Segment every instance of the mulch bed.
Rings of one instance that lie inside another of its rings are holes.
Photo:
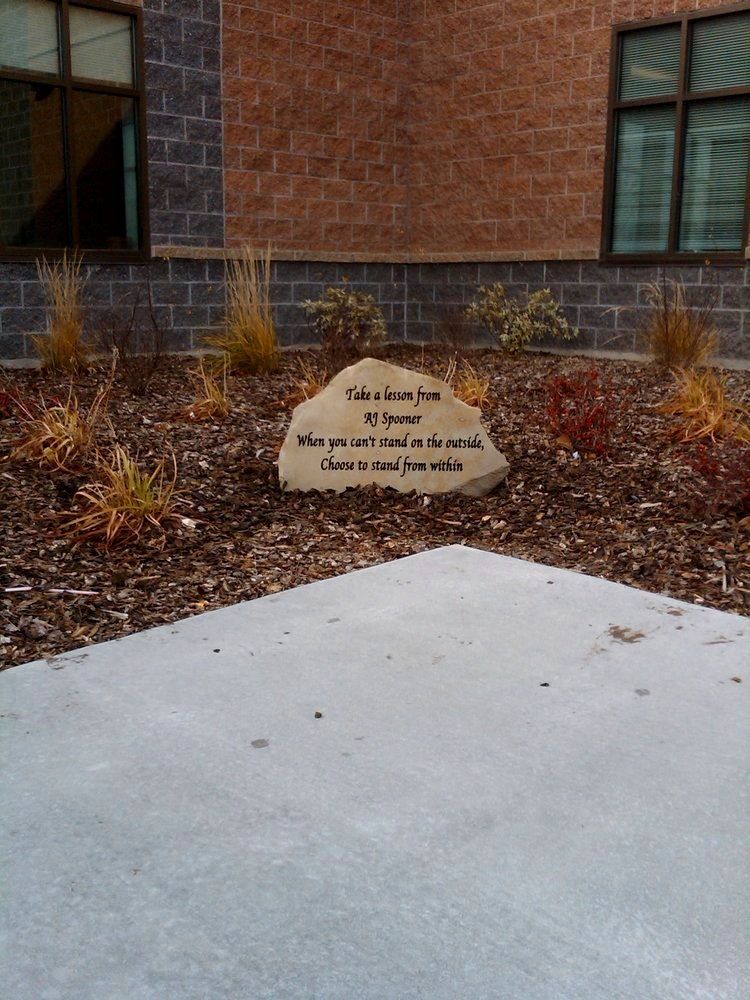
[[[293,393],[301,353],[285,352],[280,371],[267,377],[233,376],[228,380],[232,414],[219,424],[190,422],[180,413],[195,397],[187,360],[169,359],[145,397],[135,397],[115,381],[108,409],[117,441],[138,453],[144,466],[173,451],[176,458],[183,519],[167,526],[165,539],[149,533],[124,549],[109,552],[90,544],[74,545],[60,533],[60,513],[75,508],[75,491],[91,478],[91,468],[55,473],[23,460],[0,463],[0,665],[9,666],[54,654],[443,545],[463,544],[549,565],[564,567],[650,591],[740,614],[750,614],[750,521],[743,510],[727,510],[689,464],[691,447],[675,439],[675,421],[654,409],[671,392],[672,375],[648,364],[596,360],[601,382],[610,387],[618,418],[610,451],[607,456],[579,455],[551,434],[545,411],[550,377],[591,368],[591,359],[530,354],[514,358],[487,351],[470,355],[475,370],[491,379],[492,404],[482,417],[491,437],[512,465],[507,482],[483,499],[452,495],[421,496],[372,487],[340,494],[281,493],[275,461],[290,420],[292,405],[278,402]],[[71,380],[34,371],[0,371],[0,390],[29,399],[67,397]],[[384,352],[385,359],[443,377],[449,359],[445,351],[396,346]],[[7,457],[22,428],[17,411],[8,405],[0,411],[0,458]],[[107,376],[103,370],[76,377],[72,384],[84,408]],[[736,400],[750,393],[750,372],[732,372],[729,385]],[[502,613],[503,594],[497,594],[498,613]]]

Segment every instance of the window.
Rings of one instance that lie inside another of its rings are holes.
[[[145,249],[146,229],[141,125],[144,113],[141,64],[136,55],[141,13],[122,4],[81,0],[0,0],[0,246],[5,256],[29,256],[73,246],[106,258],[138,255]]]
[[[740,4],[719,13],[703,13],[614,29],[603,254],[609,256],[685,260],[705,255],[742,258],[748,242],[748,194],[750,170],[750,3]]]

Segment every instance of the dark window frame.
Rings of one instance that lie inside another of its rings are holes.
[[[20,69],[0,68],[0,79],[54,87],[63,93],[63,137],[65,182],[71,242],[67,247],[11,247],[0,244],[0,259],[7,261],[31,261],[43,257],[54,260],[62,257],[64,251],[77,250],[84,260],[95,262],[143,262],[151,258],[148,193],[145,70],[143,12],[141,7],[110,0],[55,0],[59,9],[61,72],[60,76]],[[135,249],[112,250],[102,249],[81,249],[76,245],[79,223],[74,165],[72,114],[72,97],[74,90],[133,99],[136,105],[138,182],[138,213],[139,247]],[[129,86],[79,78],[72,76],[69,22],[70,6],[82,7],[130,16],[134,23],[134,85]]]
[[[696,92],[688,91],[688,76],[690,64],[691,23],[703,19],[715,19],[724,15],[750,10],[750,0],[712,9],[618,24],[613,27],[611,41],[603,206],[603,219],[600,261],[612,264],[704,264],[708,261],[720,264],[744,264],[747,260],[747,249],[750,244],[750,161],[748,166],[743,227],[744,246],[736,251],[678,251],[677,246],[681,193],[683,178],[687,108],[691,103],[725,97],[750,95],[750,87],[732,87]],[[675,106],[676,116],[668,249],[664,251],[612,252],[611,245],[615,201],[616,117],[621,109],[661,106]],[[677,94],[622,101],[618,96],[621,67],[622,40],[627,33],[650,28],[678,24],[681,32],[678,90]]]

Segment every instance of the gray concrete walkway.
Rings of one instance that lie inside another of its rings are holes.
[[[750,620],[702,609],[587,577],[453,546],[205,615],[0,674],[0,729],[3,739],[4,950],[0,978],[4,1000],[465,1000],[745,1000],[750,994],[750,897],[748,775],[750,756]]]

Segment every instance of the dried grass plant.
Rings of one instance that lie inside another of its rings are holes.
[[[50,403],[41,398],[39,403],[28,403],[16,398],[16,406],[22,421],[23,434],[9,455],[10,460],[24,460],[36,462],[44,467],[69,472],[79,468],[84,460],[95,452],[98,425],[105,417],[116,364],[115,356],[107,382],[97,393],[88,411],[83,411],[71,385],[66,402]]]
[[[646,331],[650,351],[657,363],[670,367],[688,368],[707,364],[717,347],[718,333],[711,317],[716,306],[718,291],[706,290],[702,302],[691,305],[684,282],[664,278],[659,282],[653,282],[647,286],[647,295],[652,308]]]
[[[271,281],[271,253],[270,245],[260,260],[251,247],[243,248],[240,259],[229,261],[227,277],[227,305],[225,331],[208,335],[205,339],[208,345],[226,354],[228,370],[256,374],[275,372],[279,363],[279,348],[276,330],[272,314],[270,285]]]
[[[716,373],[710,369],[700,374],[690,369],[676,373],[676,388],[674,394],[658,408],[661,412],[681,418],[683,425],[677,434],[685,441],[710,439],[714,441],[721,438],[735,438],[742,441],[750,441],[750,407],[732,400],[727,396],[728,382],[726,373]]]
[[[453,390],[456,397],[470,406],[484,410],[490,403],[490,379],[480,376],[468,362],[464,360],[462,370],[456,375]]]
[[[294,388],[292,392],[278,401],[277,405],[283,408],[294,407],[316,396],[326,387],[329,378],[326,369],[320,370],[310,361],[299,359],[300,374],[293,379]]]
[[[185,415],[192,421],[223,420],[229,415],[230,407],[227,386],[227,359],[225,354],[220,382],[217,373],[206,367],[205,360],[201,359],[199,367],[191,372],[195,380],[197,396],[195,400],[185,408]]]
[[[443,380],[451,389],[455,397],[469,405],[484,410],[489,404],[490,380],[479,375],[476,371],[467,361],[463,359],[461,372],[457,371],[457,355],[455,354],[450,358]]]
[[[81,274],[82,259],[76,252],[69,259],[66,250],[61,260],[51,264],[44,258],[37,260],[37,272],[47,300],[47,333],[31,338],[41,358],[43,368],[53,371],[76,371],[87,366],[88,350],[83,339],[83,318],[82,295],[85,282]]]
[[[177,471],[175,457],[171,457],[172,475],[166,474],[167,458],[162,458],[151,472],[145,472],[139,464],[137,456],[133,457],[121,446],[116,446],[109,460],[101,458],[98,467],[100,480],[82,487],[76,494],[76,499],[82,506],[81,513],[69,512],[64,515],[63,533],[76,544],[87,542],[98,543],[109,549],[137,541],[145,531],[154,530],[159,534],[162,548],[166,540],[164,524],[179,517],[175,509],[179,499],[176,489]]]

